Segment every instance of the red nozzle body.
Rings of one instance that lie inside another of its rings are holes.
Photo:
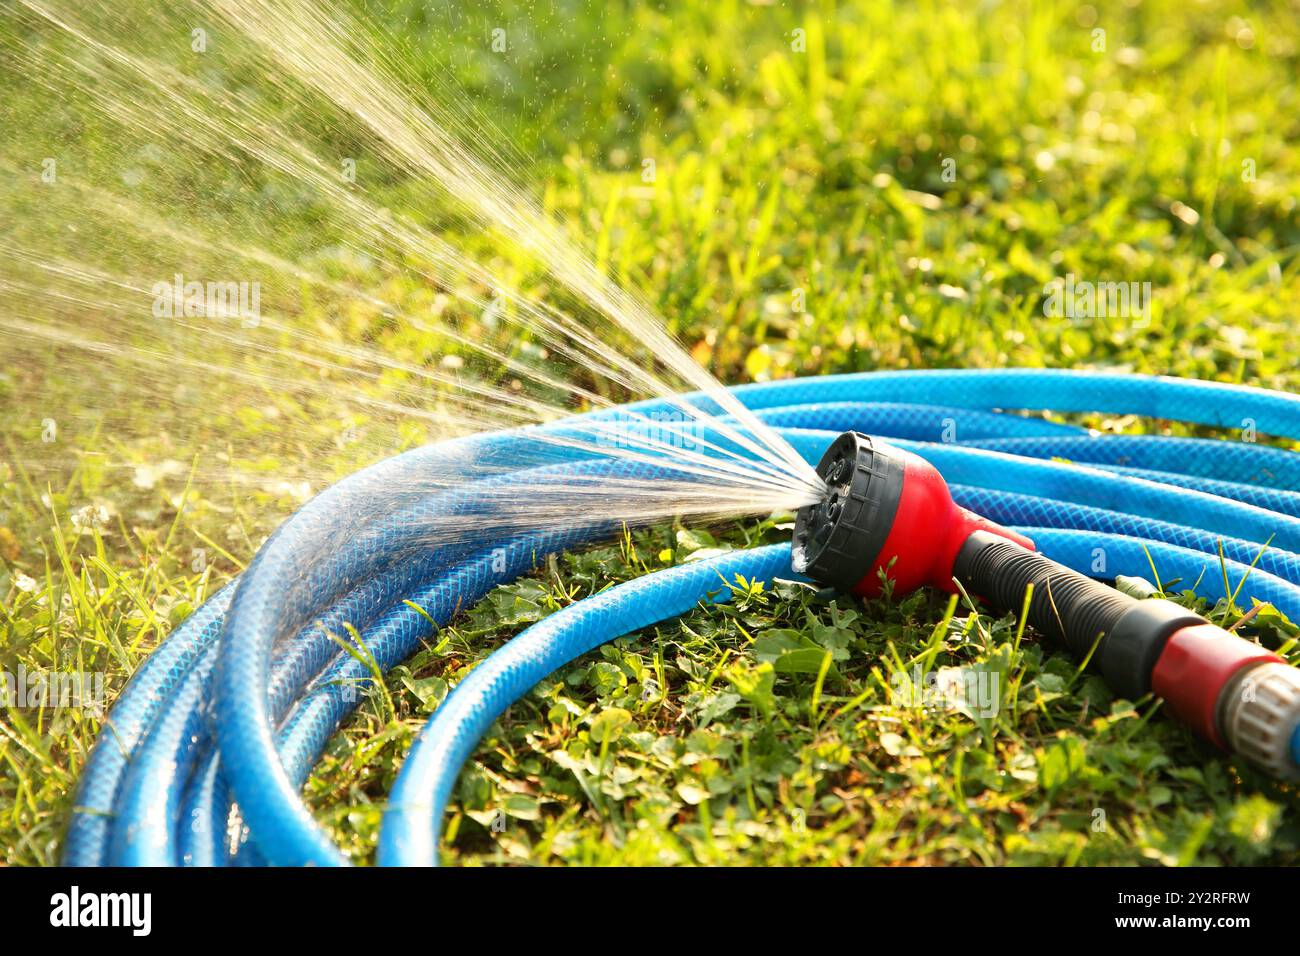
[[[935,467],[915,454],[891,448],[889,452],[902,457],[904,478],[894,522],[876,560],[853,589],[853,593],[869,597],[878,596],[882,590],[881,569],[892,582],[895,594],[905,594],[925,585],[952,592],[956,590],[953,580],[953,565],[962,546],[974,531],[985,530],[1009,539],[1030,550],[1036,547],[1030,539],[956,505],[945,481]]]
[[[816,469],[827,484],[827,496],[821,503],[799,510],[793,544],[793,570],[863,596],[878,596],[883,589],[881,571],[893,584],[894,593],[904,594],[926,585],[952,591],[952,566],[964,542],[976,530],[985,530],[1033,550],[1031,540],[957,506],[938,470],[918,456],[852,431],[839,437],[827,451]]]

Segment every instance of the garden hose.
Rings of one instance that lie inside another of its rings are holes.
[[[1300,621],[1300,471],[1295,453],[1242,441],[1099,435],[1011,411],[1127,414],[1300,440],[1300,397],[1248,387],[1137,375],[1025,369],[864,373],[739,386],[730,391],[813,464],[839,441],[894,462],[934,471],[953,501],[944,535],[902,537],[874,551],[879,526],[839,542],[843,557],[820,580],[844,583],[870,594],[884,575],[914,574],[902,584],[952,586],[952,577],[1000,610],[1020,610],[1027,584],[1034,583],[1031,621],[1072,648],[1114,642],[1100,664],[1130,692],[1150,686],[1193,730],[1282,776],[1300,763],[1297,671],[1257,645],[1225,635],[1162,600],[1117,602],[1116,591],[1089,579],[1158,574],[1207,598],[1265,602]],[[551,439],[599,422],[627,421],[675,407],[667,400],[654,400],[521,431],[476,435],[421,448],[372,466],[327,489],[282,524],[239,578],[210,598],[153,653],[123,690],[83,771],[63,852],[67,865],[260,863],[333,865],[347,862],[305,807],[298,793],[328,740],[375,676],[414,653],[435,629],[496,586],[529,571],[540,558],[611,533],[617,515],[564,529],[504,527],[492,515],[493,482],[526,494],[529,483],[583,476],[679,477],[669,457],[661,464],[615,458]],[[725,600],[737,574],[753,581],[795,577],[789,544],[739,552],[654,573],[578,602],[532,627],[479,665],[445,700],[416,740],[389,800],[380,836],[380,863],[434,863],[440,815],[459,767],[493,719],[549,671],[602,642],[683,612],[702,600]],[[483,525],[445,549],[420,548],[420,529],[451,514]],[[484,475],[454,487],[430,487],[421,476],[459,469]],[[828,500],[801,514],[799,530],[822,534],[820,522],[831,521]],[[347,653],[328,634],[353,625],[365,653]],[[724,413],[706,396],[688,399],[709,414]],[[889,469],[871,479],[889,492]]]

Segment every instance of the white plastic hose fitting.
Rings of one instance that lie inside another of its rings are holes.
[[[1266,662],[1244,668],[1224,690],[1220,702],[1220,725],[1231,749],[1279,779],[1300,780],[1300,773],[1291,751],[1291,740],[1300,722],[1300,668],[1277,662]]]

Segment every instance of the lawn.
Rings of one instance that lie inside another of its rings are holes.
[[[410,75],[436,84],[442,62],[518,152],[521,182],[612,275],[650,300],[693,357],[726,383],[883,368],[1049,366],[1134,370],[1300,390],[1295,303],[1300,300],[1300,18],[1287,3],[755,3],[444,4],[353,0],[359,14],[384,28]],[[784,585],[616,641],[553,674],[498,722],[462,774],[441,847],[446,863],[1293,864],[1300,862],[1297,792],[1199,744],[1148,700],[1125,701],[1009,619],[995,620],[933,593],[868,604]],[[429,438],[423,421],[374,410],[402,381],[322,374],[311,383],[284,357],[211,350],[210,361],[273,373],[268,381],[196,376],[6,330],[4,319],[79,328],[85,303],[34,294],[22,247],[139,275],[160,259],[161,230],[136,243],[109,231],[76,190],[40,190],[41,159],[203,235],[231,235],[394,302],[427,302],[419,277],[338,252],[347,227],[282,180],[237,176],[191,154],[160,117],[156,142],[101,115],[45,73],[15,55],[35,28],[19,17],[0,22],[0,163],[14,185],[0,199],[0,666],[106,673],[109,700],[171,628],[250,561],[262,541],[306,496],[359,467]],[[783,540],[791,516],[712,526],[661,526],[552,561],[471,609],[371,694],[333,741],[305,791],[314,812],[356,862],[372,862],[384,800],[413,736],[457,680],[531,621],[605,586],[709,549]],[[56,861],[78,773],[102,724],[87,712],[7,708],[0,713],[0,861],[33,865]],[[287,278],[266,293],[299,329],[407,357],[438,345],[372,307]],[[544,298],[548,289],[527,260],[429,205],[422,184],[367,163],[357,141],[365,195],[442,232]],[[897,707],[889,688],[916,667],[972,667],[999,674],[1002,702],[995,717]],[[1045,285],[1064,275],[1152,284],[1150,322],[1044,316]],[[304,142],[328,142],[337,132],[231,71],[205,80],[255,92]],[[774,673],[769,663],[782,642],[808,642],[833,654],[829,673]],[[1265,612],[1251,632],[1299,662],[1296,626]],[[1206,434],[1160,422],[1096,416],[1072,418],[1102,430]],[[191,261],[228,265],[231,254],[205,249]],[[1222,604],[1207,611],[1225,625],[1244,612]],[[133,0],[115,7],[149,20],[149,5]]]

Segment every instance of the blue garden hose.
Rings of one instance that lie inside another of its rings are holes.
[[[391,792],[380,835],[379,858],[381,865],[418,866],[435,864],[440,822],[460,768],[488,728],[515,701],[549,673],[604,642],[690,609],[701,600],[724,599],[737,574],[747,580],[771,581],[773,577],[790,578],[790,544],[780,544],[658,572],[602,592],[555,613],[518,636],[474,670],[436,712],[415,743]],[[1203,553],[1119,536],[1067,530],[1034,530],[1035,539],[1044,552],[1067,564],[1088,563],[1099,542],[1104,540],[1117,573],[1137,575],[1150,568],[1148,554],[1166,573],[1188,580],[1205,579],[1205,597],[1225,597],[1216,560]],[[1254,596],[1262,601],[1272,596],[1300,611],[1295,588],[1271,578],[1257,583]],[[1239,580],[1248,570],[1243,564],[1226,563],[1231,580]]]
[[[209,600],[151,656],[120,697],[83,773],[63,854],[68,865],[230,863],[231,800],[251,839],[238,859],[279,864],[339,864],[347,861],[313,820],[297,793],[329,737],[354,706],[374,667],[384,671],[415,651],[433,629],[495,586],[526,572],[541,557],[608,533],[608,519],[561,531],[507,526],[494,518],[484,483],[559,480],[578,470],[594,475],[673,474],[672,466],[629,462],[538,440],[539,431],[561,433],[627,414],[617,409],[570,419],[538,430],[480,435],[422,448],[366,469],[324,492],[282,525],[239,579]],[[1075,428],[997,410],[1022,409],[1131,414],[1300,439],[1300,397],[1252,388],[1155,377],[1041,370],[867,373],[736,387],[731,393],[778,430],[806,460],[815,461],[839,431],[858,428],[893,439],[940,467],[963,505],[1030,534],[1045,554],[1085,573],[1104,547],[1110,575],[1159,573],[1212,599],[1222,597],[1224,567],[1234,583],[1247,577],[1240,595],[1268,602],[1300,621],[1300,520],[1293,507],[1300,484],[1296,453],[1241,442],[1088,435]],[[381,863],[432,863],[440,813],[459,765],[497,714],[548,671],[601,642],[690,609],[699,600],[727,597],[723,579],[790,577],[787,552],[778,546],[655,573],[578,603],[533,627],[482,664],[448,697],[418,739],[393,792],[381,835]],[[456,548],[420,549],[420,529],[453,514],[485,529],[462,535]],[[346,621],[360,634],[368,661],[342,651],[331,637]],[[627,407],[641,415],[672,409],[662,400]],[[705,410],[720,412],[709,399],[693,398]],[[1080,468],[1051,458],[1092,462]]]
[[[410,753],[390,797],[381,832],[380,864],[416,865],[434,862],[442,812],[450,796],[459,768],[494,721],[516,700],[552,671],[605,642],[689,610],[703,600],[725,599],[737,577],[771,583],[776,577],[791,578],[789,543],[764,547],[667,569],[598,593],[549,616],[514,639],[470,673],[428,723]]]

